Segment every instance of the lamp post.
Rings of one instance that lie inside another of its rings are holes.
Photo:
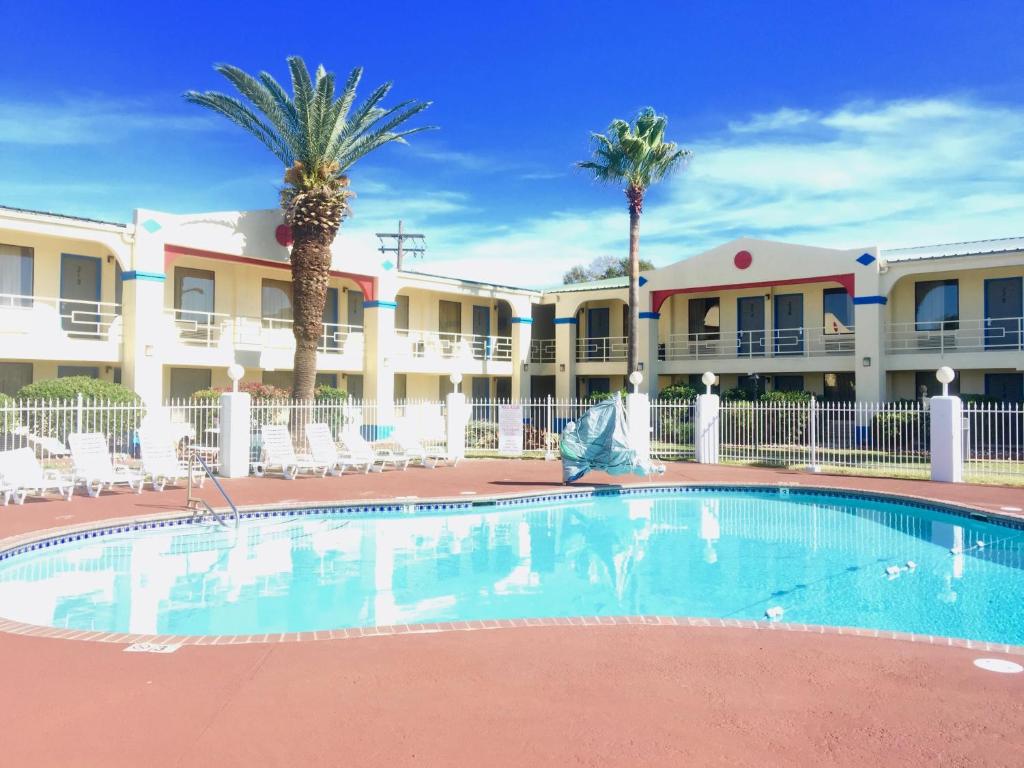
[[[238,392],[238,385],[246,370],[238,363],[232,363],[227,369],[227,374],[232,383],[232,392]]]
[[[633,392],[634,394],[638,393],[638,389],[643,380],[643,375],[638,369],[629,374],[628,380],[633,386]]]
[[[712,394],[712,388],[718,378],[713,372],[707,371],[702,376],[701,381],[706,387],[706,394]]]
[[[936,372],[936,379],[941,383],[943,388],[942,395],[945,397],[949,395],[949,385],[955,378],[955,372],[950,366],[941,366]]]

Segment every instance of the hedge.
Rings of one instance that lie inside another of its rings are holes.
[[[38,381],[23,387],[17,393],[17,399],[58,401],[74,401],[81,395],[86,399],[94,399],[116,403],[141,403],[141,397],[125,385],[84,376],[68,377]]]

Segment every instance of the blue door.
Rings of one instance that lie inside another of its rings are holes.
[[[82,338],[99,338],[101,334],[101,322],[99,305],[101,286],[101,258],[68,254],[62,254],[60,278],[60,312],[62,320],[62,327],[69,335]]]
[[[803,306],[803,294],[787,294],[785,295],[776,295],[774,299],[774,355],[802,355],[804,351]]]
[[[984,326],[985,349],[1017,350],[1022,347],[1022,315],[1024,315],[1024,278],[1017,277],[985,279],[984,294],[985,317]]]
[[[593,308],[588,310],[587,321],[587,357],[593,359],[606,360],[609,354],[610,321],[608,308]]]
[[[490,308],[486,306],[474,305],[472,311],[473,335],[473,347],[474,357],[481,359],[489,359],[491,346],[490,321]]]
[[[763,296],[752,296],[750,297],[740,297],[737,301],[737,314],[738,318],[737,333],[737,355],[742,357],[765,356],[765,301]]]

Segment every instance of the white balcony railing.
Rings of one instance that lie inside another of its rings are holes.
[[[511,337],[448,333],[410,329],[396,329],[395,334],[397,339],[395,357],[407,359],[454,359],[511,361]]]
[[[662,343],[661,359],[670,361],[678,360],[727,359],[766,357],[801,357],[853,355],[855,350],[854,327],[848,327],[846,332],[837,334],[826,328],[799,328],[695,334],[672,334]]]
[[[263,349],[294,349],[294,339],[291,320],[233,316],[221,313],[212,313],[189,310],[171,309],[167,313],[174,325],[179,343],[189,346],[208,348],[215,348],[225,345]],[[362,341],[362,327],[330,323],[325,322],[318,352],[340,354],[353,351],[352,344]],[[359,345],[358,355],[363,351]]]
[[[943,354],[959,352],[998,351],[1014,351],[1024,349],[1024,317],[1006,318],[965,319],[954,321],[888,323],[887,328],[887,352],[891,354]]]
[[[530,351],[530,363],[554,363],[556,360],[556,341],[553,339],[532,339]]]
[[[119,342],[121,338],[121,304],[15,294],[0,294],[0,335],[17,335],[45,333],[48,328],[68,339],[93,340]]]
[[[627,357],[627,337],[622,336],[614,337],[590,337],[577,339],[576,359],[580,362],[610,362],[625,361]]]

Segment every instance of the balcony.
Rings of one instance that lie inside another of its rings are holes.
[[[772,357],[785,358],[843,356],[853,356],[855,349],[854,327],[848,327],[847,332],[837,333],[825,328],[799,328],[746,331],[732,333],[678,334],[669,335],[663,344],[659,359],[669,361],[682,361],[740,359]]]
[[[201,362],[213,365],[232,363],[234,350],[250,350],[270,354],[274,359],[272,367],[286,367],[290,364],[288,357],[295,351],[291,320],[249,317],[175,309],[165,311],[165,318],[173,338],[170,349],[179,348],[180,354],[170,356],[178,362]],[[325,323],[317,352],[325,356],[319,364],[326,370],[348,370],[361,369],[363,364],[363,327],[329,323]]]
[[[396,341],[395,357],[402,358],[423,359],[428,358],[444,360],[480,360],[511,361],[511,337],[499,336],[489,336],[404,329],[395,329]]]
[[[2,340],[4,357],[13,358],[116,362],[121,359],[122,323],[121,304],[15,294],[0,294],[0,336]]]
[[[955,321],[892,323],[887,324],[886,351],[890,354],[935,354],[942,356],[953,353],[970,353],[994,351],[1018,351],[1024,348],[1024,317],[1006,318],[963,319]]]
[[[539,364],[556,362],[556,343],[555,339],[532,339],[530,350],[530,362]]]
[[[577,339],[576,350],[576,362],[615,362],[626,361],[628,348],[627,337],[622,336],[614,337],[590,337]]]

